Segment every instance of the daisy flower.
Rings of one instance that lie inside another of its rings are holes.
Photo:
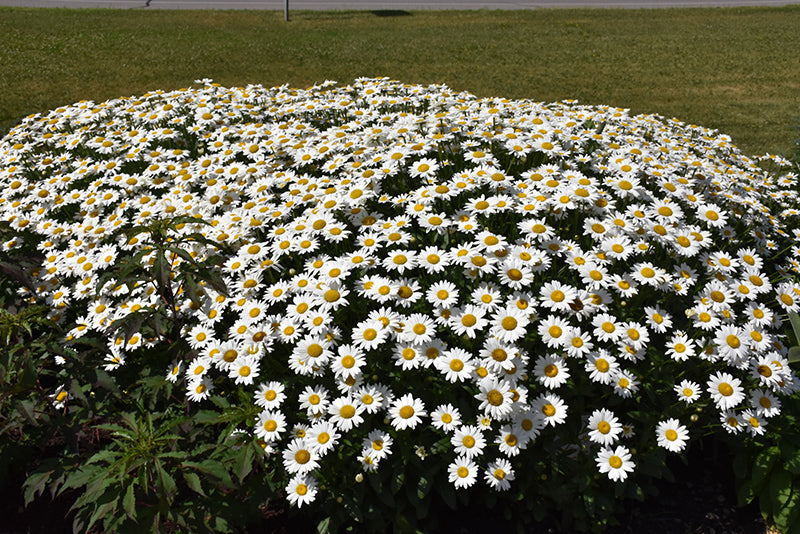
[[[766,426],[768,422],[765,417],[750,409],[745,409],[741,414],[741,419],[746,423],[746,427],[751,436],[758,436],[763,435],[766,431]]]
[[[554,315],[550,315],[540,321],[537,330],[539,335],[548,347],[553,348],[560,348],[564,346],[567,338],[572,328],[569,322],[564,319]]]
[[[565,359],[557,355],[548,355],[539,357],[534,368],[534,374],[539,382],[549,389],[554,389],[559,387],[565,383],[571,375]]]
[[[391,446],[393,442],[391,435],[379,429],[374,429],[362,441],[362,453],[368,453],[376,462],[388,456],[391,452]]]
[[[612,481],[623,481],[627,478],[628,474],[634,470],[635,464],[633,463],[631,454],[628,448],[623,446],[618,446],[614,448],[604,447],[601,449],[596,457],[596,461],[598,469],[601,474],[607,474]]]
[[[473,461],[471,456],[465,455],[459,455],[455,460],[448,465],[448,480],[458,489],[471,487],[477,479],[478,475],[478,465]]]
[[[717,372],[708,379],[707,386],[707,391],[711,396],[717,406],[721,410],[728,410],[736,407],[744,400],[745,396],[744,390],[741,386],[741,380],[732,376],[731,374],[722,372]]]
[[[364,420],[361,414],[364,412],[364,408],[359,402],[348,396],[344,396],[336,399],[329,404],[327,410],[331,422],[337,425],[339,429],[346,432],[362,423]]]
[[[191,379],[187,385],[187,398],[191,401],[196,402],[208,398],[211,392],[214,388],[213,383],[206,377],[198,379]]]
[[[508,307],[492,315],[490,334],[504,343],[512,343],[518,340],[526,334],[526,328],[529,323],[529,318],[527,313],[514,307]]]
[[[415,428],[427,414],[421,401],[415,398],[410,394],[406,394],[393,402],[387,414],[391,417],[391,425],[397,430],[403,430],[407,428]]]
[[[689,434],[687,428],[676,419],[672,418],[659,422],[655,429],[658,445],[672,452],[678,452],[684,449],[688,440]]]
[[[480,381],[478,385],[480,392],[474,397],[481,402],[477,409],[484,411],[482,412],[495,420],[504,420],[512,413],[512,401],[511,386],[505,380],[499,380],[495,377],[490,375]]]
[[[477,426],[465,425],[456,429],[450,440],[455,450],[456,454],[463,455],[470,459],[482,454],[486,441],[479,427]]]
[[[429,316],[419,313],[415,313],[404,319],[405,327],[403,331],[398,337],[400,341],[409,342],[413,344],[423,344],[431,341],[436,332],[435,323]]]
[[[696,355],[695,350],[695,345],[693,340],[689,339],[685,333],[681,331],[676,331],[668,341],[666,347],[667,348],[666,355],[675,361],[680,362],[684,361]]]
[[[622,431],[622,425],[614,414],[610,411],[603,408],[594,411],[589,418],[587,425],[589,439],[593,442],[605,446],[611,445],[618,437]]]
[[[539,302],[541,306],[555,312],[564,312],[570,310],[570,305],[578,295],[577,291],[574,287],[555,281],[552,281],[544,283],[539,292]]]
[[[762,417],[769,418],[780,414],[781,408],[781,402],[773,393],[760,389],[756,389],[751,394],[750,402],[757,415]]]
[[[678,396],[678,399],[688,404],[692,403],[696,400],[700,398],[701,390],[700,384],[689,380],[684,379],[674,387],[674,390]]]
[[[745,424],[747,424],[741,416],[737,414],[732,410],[725,410],[720,413],[720,420],[724,429],[730,434],[737,434],[741,432],[745,429]]]
[[[465,335],[471,338],[477,337],[477,334],[485,328],[489,321],[485,317],[486,313],[485,309],[468,303],[464,308],[454,313],[449,324],[452,330],[458,335]]]
[[[462,382],[468,380],[475,369],[475,365],[472,361],[472,355],[468,352],[458,347],[445,350],[440,357],[434,361],[434,365],[445,377],[449,382]]]
[[[306,504],[314,501],[318,492],[316,480],[312,477],[306,474],[298,474],[290,480],[285,489],[289,502],[299,508]]]
[[[542,394],[533,403],[533,409],[542,415],[544,424],[554,426],[564,422],[567,415],[567,406],[563,400],[558,396],[553,394]]]
[[[431,413],[431,423],[434,428],[448,432],[454,431],[458,427],[461,425],[461,418],[460,411],[451,404],[447,403],[439,406]]]
[[[614,357],[610,355],[607,351],[601,350],[600,352],[589,355],[584,365],[585,370],[589,373],[590,380],[603,384],[611,384],[619,369],[619,365]]]
[[[504,425],[500,430],[496,438],[495,443],[501,453],[509,457],[517,456],[521,451],[525,449],[529,440],[529,435],[524,432],[519,432],[517,427],[513,425]]]
[[[319,457],[306,438],[294,438],[283,451],[282,455],[283,459],[283,465],[287,472],[294,474],[307,474],[319,467]]]
[[[443,308],[450,308],[454,306],[458,303],[459,291],[453,283],[448,281],[438,281],[429,286],[426,292],[426,299],[431,304]]]
[[[329,403],[327,390],[321,386],[312,387],[307,385],[299,397],[300,408],[306,410],[310,417],[322,414],[328,410]]]
[[[277,441],[281,434],[287,429],[286,417],[280,411],[270,410],[265,410],[260,413],[256,424],[254,430],[255,435],[267,442]]]
[[[614,382],[614,392],[618,395],[624,398],[630,398],[638,389],[638,382],[631,372],[624,370],[619,370],[616,374],[613,380]]]
[[[352,333],[351,339],[353,344],[366,351],[373,351],[387,340],[389,333],[388,329],[385,329],[383,323],[377,320],[367,320],[359,323],[355,328]]]
[[[501,491],[507,491],[510,487],[510,482],[514,480],[515,474],[510,462],[507,459],[501,458],[490,463],[484,472],[484,478],[488,485],[493,489]]]
[[[260,360],[257,355],[250,355],[239,358],[229,367],[228,374],[229,378],[234,379],[235,384],[240,384],[249,385],[253,383],[254,379],[258,377],[259,373]]]

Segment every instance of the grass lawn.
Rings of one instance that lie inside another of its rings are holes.
[[[199,78],[211,78],[225,85],[256,84],[306,86],[330,78],[344,83],[361,76],[387,76],[412,83],[441,83],[479,95],[551,101],[574,98],[588,104],[605,104],[630,108],[635,112],[655,113],[718,129],[730,136],[747,153],[781,153],[793,145],[800,113],[800,6],[780,8],[625,10],[423,11],[394,14],[364,11],[292,12],[292,22],[283,22],[283,11],[169,11],[0,8],[0,132],[4,132],[24,116],[84,99],[99,101],[153,90],[183,88]]]

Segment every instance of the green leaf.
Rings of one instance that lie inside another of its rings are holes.
[[[199,288],[196,282],[192,276],[185,272],[182,276],[185,292],[192,302],[199,308],[201,308],[203,304],[200,298],[199,293]]]
[[[317,524],[316,528],[318,534],[330,534],[330,517],[326,517]]]
[[[787,359],[790,364],[793,363],[800,362],[800,346],[794,346],[789,349],[787,356]]]
[[[169,263],[165,258],[163,252],[157,251],[151,274],[152,278],[156,281],[159,288],[163,292],[169,284],[169,277],[170,267]]]
[[[783,468],[796,477],[800,477],[800,450],[794,448],[794,453],[790,455],[784,455],[783,464]]]
[[[234,468],[234,473],[237,477],[240,484],[242,483],[248,474],[252,471],[254,455],[253,454],[253,441],[240,449],[237,453]]]
[[[206,495],[202,488],[201,482],[199,476],[195,473],[188,471],[184,471],[183,476],[186,482],[190,489],[201,495],[206,496]]]
[[[794,335],[795,335],[795,340],[797,345],[800,345],[800,315],[795,312],[789,312],[788,314]]]
[[[227,471],[222,463],[217,460],[208,459],[201,462],[195,462],[187,461],[182,464],[184,467],[188,467],[201,472],[206,475],[210,475],[226,486],[233,487],[233,483]]]
[[[24,483],[24,502],[26,506],[32,502],[36,496],[41,495],[44,491],[46,484],[54,470],[50,470],[45,472],[37,473],[32,474]]]
[[[127,488],[122,503],[123,508],[128,516],[135,521],[136,517],[136,511],[135,490],[134,492],[135,485],[134,483],[130,483]]]
[[[113,513],[116,509],[118,500],[118,497],[114,497],[116,498],[111,499],[96,507],[94,512],[90,518],[88,523],[86,526],[86,531],[89,531],[94,524],[100,519],[108,515],[113,515]]]
[[[753,467],[752,482],[753,491],[758,494],[762,491],[776,462],[780,456],[780,452],[778,447],[773,446],[760,453],[757,457]]]
[[[768,488],[772,509],[777,515],[786,505],[792,493],[792,478],[789,473],[780,468],[773,471],[770,477]]]
[[[185,250],[178,247],[174,247],[170,246],[171,247],[166,247],[166,250],[170,251],[194,265],[198,262],[190,255],[190,253]]]

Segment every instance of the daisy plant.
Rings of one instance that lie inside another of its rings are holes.
[[[767,436],[782,399],[800,389],[791,364],[784,320],[800,309],[797,176],[781,157],[746,157],[723,135],[702,127],[613,107],[477,97],[439,85],[421,86],[365,77],[345,86],[328,81],[307,89],[221,86],[204,79],[192,88],[72,105],[25,118],[0,143],[0,222],[16,233],[2,247],[35,249],[42,261],[29,269],[33,284],[18,287],[18,298],[49,305],[48,319],[63,327],[65,347],[92,337],[103,347],[82,363],[106,369],[112,379],[151,365],[161,381],[172,383],[189,419],[234,423],[237,447],[255,443],[272,478],[294,507],[313,507],[327,501],[361,519],[367,502],[398,506],[399,494],[424,499],[432,490],[454,506],[462,492],[510,493],[570,504],[567,487],[590,507],[633,479],[707,433]],[[54,388],[54,404],[71,402]]]

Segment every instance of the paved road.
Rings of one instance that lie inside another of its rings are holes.
[[[403,10],[454,9],[468,10],[479,9],[517,9],[595,7],[600,8],[642,8],[748,6],[781,6],[795,4],[800,4],[800,0],[551,0],[529,1],[521,0],[511,1],[465,0],[454,1],[442,0],[416,1],[400,0],[290,0],[290,10]],[[284,10],[284,0],[79,0],[0,0],[0,6],[98,8],[190,9],[235,9]]]

